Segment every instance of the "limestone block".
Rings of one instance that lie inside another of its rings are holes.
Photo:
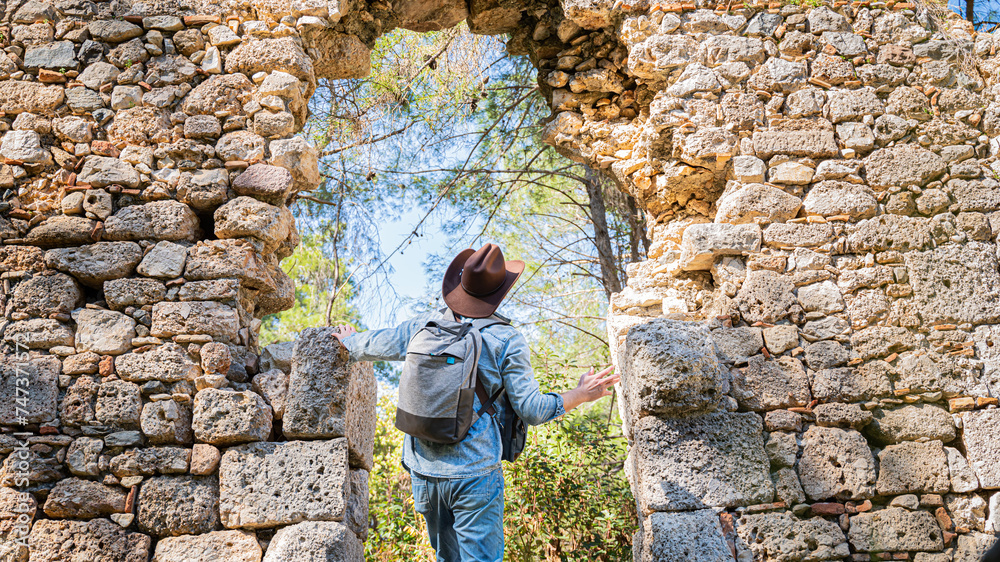
[[[883,190],[893,186],[906,187],[912,185],[922,186],[943,174],[946,170],[946,163],[937,155],[923,148],[910,144],[904,144],[899,146],[880,149],[875,151],[864,160],[867,181],[875,190]]]
[[[955,527],[970,529],[976,531],[985,531],[987,504],[983,498],[975,494],[947,494],[943,500]]]
[[[100,288],[106,280],[122,278],[130,275],[142,257],[142,252],[139,246],[132,242],[99,242],[91,245],[69,248],[58,248],[47,251],[45,255],[45,262],[48,267],[68,273],[85,285]]]
[[[67,449],[66,464],[71,473],[78,476],[98,476],[100,472],[98,465],[98,459],[100,454],[103,449],[104,443],[101,439],[89,437],[77,437]]]
[[[716,256],[733,255],[743,255],[755,252],[760,249],[761,232],[759,226],[752,224],[737,225],[707,223],[692,225],[685,229],[681,244],[680,268],[686,271],[705,270],[710,268]]]
[[[183,380],[192,381],[202,374],[200,365],[189,356],[184,348],[172,342],[168,342],[143,353],[129,353],[117,356],[115,360],[116,373],[124,380],[140,383],[155,380],[167,383],[171,383]]]
[[[850,555],[850,549],[844,533],[836,523],[819,517],[804,520],[800,520],[789,512],[773,512],[745,515],[738,520],[737,533],[753,554],[755,560],[840,560]]]
[[[31,164],[51,164],[52,157],[48,150],[42,147],[40,135],[33,131],[16,130],[5,133],[0,144],[0,156],[9,159]]]
[[[733,396],[738,402],[741,408],[758,412],[780,408],[801,407],[807,406],[811,400],[809,377],[799,360],[791,357],[781,357],[771,360],[766,359],[763,355],[755,355],[749,359],[747,366],[736,370],[733,380]]]
[[[851,336],[851,344],[853,355],[866,360],[878,357],[883,357],[893,353],[900,353],[914,348],[920,345],[922,337],[902,327],[884,326],[874,326],[861,330],[855,331]]]
[[[228,133],[222,136],[216,145],[216,153],[219,158],[225,161],[232,161],[237,160],[251,162],[263,159],[267,143],[263,137],[249,131],[242,130]]]
[[[118,380],[113,380],[101,383],[97,395],[95,414],[97,421],[103,424],[119,428],[131,429],[139,426],[142,403],[139,386],[130,382]]]
[[[776,57],[768,59],[752,77],[748,83],[751,88],[764,90],[779,93],[791,93],[805,86],[808,74],[806,63],[789,61]]]
[[[785,467],[773,472],[771,476],[775,487],[776,493],[775,500],[784,502],[788,505],[796,505],[805,502],[806,498],[797,474],[794,468]]]
[[[943,408],[929,404],[913,404],[894,409],[877,408],[873,412],[874,420],[866,429],[866,434],[878,444],[893,444],[905,441],[925,440],[939,440],[945,443],[951,442],[956,436],[955,424],[950,413]]]
[[[57,216],[48,219],[31,229],[25,238],[26,242],[35,246],[46,247],[60,247],[86,244],[92,242],[91,234],[96,226],[97,222],[83,217]]]
[[[232,185],[234,191],[239,195],[252,197],[272,205],[281,206],[289,194],[294,182],[292,174],[284,168],[263,164],[254,164],[248,168],[236,178]]]
[[[471,0],[469,4],[469,15],[466,21],[470,29],[474,34],[483,35],[497,35],[514,31],[520,22],[522,11],[528,6],[520,0]]]
[[[698,511],[670,513],[653,513],[641,520],[634,548],[635,562],[655,562],[666,560],[681,562],[728,562],[733,559],[722,530],[718,515],[712,509],[702,509]]]
[[[812,426],[803,434],[802,441],[803,448],[798,468],[803,489],[811,500],[820,501],[831,499],[844,500],[862,500],[874,497],[876,477],[874,458],[863,436],[856,431],[828,427]]]
[[[142,28],[126,21],[118,20],[98,20],[90,23],[87,27],[91,38],[97,41],[119,43],[141,36],[143,32]]]
[[[371,364],[349,364],[347,351],[334,336],[334,328],[309,328],[301,332],[294,349],[283,418],[283,432],[290,438],[323,438],[346,437],[349,445],[351,465],[368,469],[372,466],[375,426],[376,385]]]
[[[836,283],[830,280],[803,286],[798,288],[797,294],[799,302],[805,312],[819,312],[827,315],[842,311],[844,310],[845,306],[841,292]]]
[[[194,302],[160,302],[153,306],[153,318],[150,333],[155,337],[170,337],[180,334],[204,334],[220,340],[237,341],[237,333],[240,327],[239,318],[235,309],[221,303],[192,301]]]
[[[854,219],[865,219],[873,217],[877,213],[878,204],[871,189],[866,186],[842,181],[830,181],[822,181],[812,187],[803,200],[803,207],[806,213],[826,216],[847,215]]]
[[[776,431],[772,431],[769,436],[765,448],[772,467],[793,467],[796,461],[799,448],[797,442],[797,438],[795,433]]]
[[[750,357],[759,353],[763,345],[762,329],[754,327],[737,327],[713,330],[711,334],[716,346],[717,351],[722,361],[729,363],[740,364],[747,362]]]
[[[41,86],[37,83],[22,81],[7,80],[0,83],[0,110],[8,114],[19,114],[23,112],[32,112],[45,115],[51,114],[56,108],[62,104],[65,98],[65,90],[60,86]]]
[[[104,187],[115,184],[121,185],[132,188],[139,187],[139,175],[131,165],[116,158],[97,156],[88,156],[84,162],[84,166],[79,177],[79,181],[91,184],[94,187]]]
[[[260,562],[263,555],[263,551],[254,534],[243,531],[226,530],[210,532],[202,535],[187,535],[165,538],[157,542],[152,562]]]
[[[1000,410],[993,409],[963,413],[963,432],[962,439],[969,462],[976,474],[982,487],[986,489],[993,489],[1000,488],[1000,465],[996,461],[1000,452]]]
[[[110,280],[104,282],[104,293],[107,304],[112,310],[120,311],[130,306],[139,307],[166,300],[167,289],[164,283],[152,279],[127,278]]]
[[[979,489],[979,481],[965,457],[957,449],[950,447],[944,447],[947,457],[952,492],[961,493],[973,492]]]
[[[105,237],[110,240],[168,240],[173,241],[194,239],[199,226],[199,221],[193,210],[185,204],[172,200],[165,200],[130,206],[123,208],[105,222]]]
[[[260,442],[229,448],[223,455],[219,468],[219,479],[221,490],[220,514],[224,526],[228,528],[259,529],[276,527],[306,521],[341,521],[346,515],[349,490],[348,446],[345,438],[326,441]]]
[[[267,549],[263,562],[282,562],[288,560],[294,560],[304,562],[322,562],[337,561],[352,562],[364,560],[364,546],[350,530],[340,523],[324,521],[308,521],[282,528],[276,532]]]
[[[308,191],[320,185],[321,179],[318,169],[318,150],[301,137],[297,136],[291,138],[271,141],[268,146],[271,156],[269,160],[269,164],[284,168],[291,172],[295,181],[295,191]]]
[[[879,472],[876,489],[880,495],[895,495],[909,493],[946,493],[951,488],[946,455],[940,441],[932,441],[921,443],[908,441],[895,445],[889,445],[879,453]]]
[[[989,515],[985,525],[985,530],[990,533],[995,533],[1000,530],[1000,492],[989,495]]]
[[[47,349],[58,346],[74,346],[74,338],[73,331],[68,327],[55,320],[49,319],[36,318],[11,323],[4,332],[4,341],[30,349]]]
[[[229,240],[201,241],[189,250],[188,257],[185,268],[185,278],[189,280],[211,280],[229,278],[236,278],[248,287],[255,289],[274,290],[275,286],[263,257],[245,240]]]
[[[924,252],[910,252],[904,255],[910,283],[913,289],[913,301],[924,323],[995,323],[1000,321],[1000,276],[996,254],[993,245],[980,242],[970,242],[963,246],[948,245]]]
[[[161,400],[154,402],[148,402],[143,407],[140,419],[140,428],[150,444],[158,445],[167,444],[186,444],[192,442],[192,413],[189,405],[171,400]]]
[[[231,76],[240,73],[250,76],[261,71],[267,72],[280,71],[291,74],[304,81],[311,84],[315,84],[312,61],[293,37],[283,37],[271,39],[243,42],[233,49],[225,59],[225,74],[220,76]]]
[[[816,158],[838,156],[839,148],[836,142],[833,128],[828,123],[824,126],[818,125],[810,120],[788,120],[782,124],[753,132],[753,145],[757,156],[761,158],[769,158],[774,155],[781,154],[792,156],[804,156]]]
[[[834,124],[846,121],[858,121],[868,115],[875,117],[882,115],[885,109],[884,104],[877,94],[874,88],[867,86],[858,89],[840,89],[828,91],[829,99],[825,109],[828,119]]]
[[[618,360],[622,376],[623,391],[634,421],[649,414],[675,415],[711,411],[729,388],[729,377],[718,362],[712,337],[706,327],[681,321],[659,319],[634,326],[629,330]]]
[[[858,430],[872,422],[873,416],[871,412],[864,410],[856,404],[828,403],[826,404],[818,404],[813,408],[816,416],[816,423],[821,426],[828,427],[842,427]]]
[[[153,447],[138,449],[130,449],[112,458],[110,464],[111,473],[120,478],[139,475],[148,476],[159,474],[184,474],[188,471],[192,454],[191,449],[166,446],[164,447]],[[106,445],[112,445],[106,438]],[[134,435],[140,435],[137,431]]]
[[[267,403],[272,408],[274,419],[279,420],[283,418],[286,406],[289,375],[279,369],[272,369],[254,376],[251,382],[253,391],[260,395]]]
[[[350,529],[363,541],[367,538],[369,523],[369,472],[364,469],[355,469],[351,468],[349,478],[349,488],[348,501],[344,518],[344,524]]]
[[[954,552],[954,556],[952,560],[955,562],[980,562],[984,554],[996,543],[996,537],[991,534],[986,534],[974,532],[957,536],[957,545]]]
[[[90,480],[85,480],[78,478],[69,478],[58,482],[50,492],[43,508],[44,513],[52,518],[87,519],[125,512],[126,498],[127,493],[122,488],[109,486]]]
[[[0,423],[9,425],[50,422],[57,417],[58,380],[61,366],[59,360],[52,356],[37,357],[28,359],[22,352],[17,354],[5,354],[0,363]]]
[[[193,427],[194,434],[197,439],[214,445],[225,446],[256,441],[266,440],[271,431],[273,415],[270,408],[259,395],[249,391],[236,392],[211,388],[206,388],[197,393],[194,400]]]
[[[741,155],[733,158],[733,175],[739,181],[745,183],[760,183],[764,181],[765,177],[766,166],[762,160],[754,156]]]
[[[723,194],[718,203],[718,210],[716,216],[716,221],[722,223],[740,224],[751,223],[756,219],[761,219],[770,222],[782,222],[795,217],[801,205],[800,199],[779,189],[762,184],[745,184]]]
[[[32,562],[72,562],[88,560],[100,560],[104,562],[140,562],[148,559],[151,543],[150,537],[141,533],[129,531],[107,519],[100,518],[87,521],[74,521],[46,519],[37,521],[32,527],[28,542]]]
[[[207,533],[214,530],[219,520],[219,485],[215,477],[183,476],[160,476],[146,479],[140,488],[137,501],[138,509],[137,523],[140,530],[157,537],[164,537]]]
[[[277,207],[250,197],[240,196],[226,203],[217,209],[214,214],[216,236],[222,239],[231,238],[251,237],[263,242],[263,253],[271,253],[288,236],[292,223],[291,213],[285,206]]]
[[[168,241],[160,241],[144,255],[136,270],[140,275],[163,279],[172,279],[181,276],[187,256],[187,247]]]
[[[33,316],[46,317],[51,314],[67,314],[77,307],[82,301],[82,294],[77,283],[73,278],[63,274],[36,276],[19,283],[15,286],[9,302],[15,311],[24,313]]]
[[[768,471],[769,462],[764,451],[761,419],[754,413],[717,412],[704,415],[674,419],[665,419],[648,416],[637,421],[633,429],[634,440],[627,462],[631,470],[633,489],[641,512],[646,515],[656,511],[672,511],[691,510],[706,507],[732,507],[770,502],[775,492]]]
[[[901,508],[888,508],[882,510],[862,513],[852,516],[848,538],[856,550],[862,552],[907,551],[940,551],[943,546],[941,530],[932,514],[926,511],[911,511]]]
[[[798,346],[798,329],[793,325],[780,325],[763,329],[763,339],[769,351],[773,354],[779,354],[794,348]]]
[[[213,115],[218,112],[227,111],[232,114],[241,114],[243,104],[250,100],[255,90],[254,85],[246,75],[239,73],[231,73],[212,76],[194,88],[184,99],[182,107],[184,112],[190,115]]]
[[[790,314],[801,310],[794,293],[794,286],[788,278],[769,270],[756,270],[749,272],[735,299],[735,303],[741,313],[743,320],[749,323],[759,322],[775,323],[783,319]]]
[[[136,336],[135,331],[136,323],[134,319],[119,312],[105,310],[84,308],[75,310],[72,315],[77,325],[75,336],[75,345],[78,351],[90,351],[104,355],[118,355],[131,351],[131,340]]]

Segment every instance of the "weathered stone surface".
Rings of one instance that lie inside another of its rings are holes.
[[[141,27],[125,21],[119,20],[99,20],[90,23],[87,28],[92,39],[99,41],[118,43],[141,36],[144,33]]]
[[[263,257],[248,243],[242,240],[213,240],[199,243],[190,249],[185,268],[185,278],[191,280],[209,280],[229,278],[236,278],[249,287],[257,289],[274,290],[275,286]]]
[[[802,203],[800,199],[781,190],[764,184],[745,184],[724,194],[718,203],[718,210],[716,216],[716,221],[722,223],[740,224],[751,223],[757,218],[769,222],[782,222],[795,217]]]
[[[988,489],[1000,488],[1000,466],[995,460],[1000,453],[1000,410],[994,409],[963,413],[964,427],[962,439],[969,462],[976,474],[982,487]]]
[[[712,338],[716,345],[716,350],[721,360],[728,363],[739,364],[745,363],[753,356],[759,353],[764,344],[760,328],[750,327],[737,327],[712,330]]]
[[[267,72],[280,71],[289,73],[300,79],[311,83],[315,81],[312,62],[292,36],[273,39],[265,39],[241,43],[229,53],[225,60],[225,70],[228,76],[237,76],[241,73],[249,76],[262,71]]]
[[[913,441],[922,439],[937,440],[947,443],[955,439],[956,433],[954,423],[950,414],[943,408],[929,404],[916,404],[903,406],[897,409],[887,409],[879,408],[873,411],[874,418],[872,423],[866,428],[866,434],[877,443],[886,444],[893,444],[905,441]]]
[[[122,488],[108,486],[94,481],[75,478],[69,478],[58,482],[50,492],[43,508],[45,514],[52,518],[86,519],[107,516],[113,513],[121,513],[125,512],[126,493]]]
[[[135,336],[136,320],[121,313],[107,310],[91,309],[84,308],[74,311],[72,316],[77,325],[75,336],[75,345],[78,351],[90,351],[105,355],[118,355],[131,351],[131,341]]]
[[[964,493],[976,491],[979,487],[979,482],[975,473],[962,453],[956,449],[951,447],[944,447],[947,457],[952,491],[958,493]],[[996,516],[1000,516],[999,512]]]
[[[779,357],[773,360],[768,360],[762,354],[750,358],[747,366],[737,370],[733,380],[733,395],[739,403],[741,408],[756,411],[762,411],[782,408],[807,406],[812,399],[809,386],[809,378],[799,360],[791,357]]]
[[[138,428],[141,414],[142,403],[139,386],[130,382],[118,380],[113,380],[101,383],[97,393],[97,400],[95,410],[95,417],[98,422],[117,428],[128,429]]]
[[[94,187],[104,187],[117,184],[132,188],[138,187],[140,179],[137,171],[128,163],[116,158],[97,156],[88,156],[84,162],[84,166],[79,176],[79,180],[90,184]]]
[[[150,444],[158,445],[167,444],[186,444],[192,442],[192,415],[189,403],[179,403],[172,400],[162,400],[154,402],[147,402],[143,407],[140,419],[140,428]]]
[[[859,430],[863,427],[871,423],[873,416],[871,412],[864,410],[856,404],[828,403],[826,404],[818,404],[813,408],[816,416],[816,423],[821,426],[828,427],[841,427]]]
[[[718,516],[714,510],[705,509],[689,512],[665,513],[653,513],[642,519],[633,548],[636,562],[655,562],[663,560],[682,562],[730,562],[732,556],[722,531]]]
[[[160,476],[147,479],[141,486],[137,500],[138,508],[137,522],[139,529],[146,533],[160,537],[207,533],[214,530],[219,520],[219,483],[214,477],[183,476]]]
[[[843,298],[840,290],[834,282],[830,281],[823,281],[798,288],[797,296],[802,309],[808,312],[818,312],[829,315],[844,310],[845,306]]]
[[[879,495],[895,495],[909,493],[945,493],[949,491],[950,485],[947,457],[939,440],[920,443],[908,441],[895,445],[889,445],[879,453],[879,472],[876,488]]]
[[[51,153],[42,147],[40,135],[33,131],[13,130],[4,134],[0,146],[0,155],[7,159],[32,164],[49,164],[51,160]]]
[[[908,271],[909,280],[914,292],[913,300],[925,323],[994,323],[1000,321],[1000,278],[996,254],[991,245],[979,242],[970,242],[963,246],[948,245],[924,252],[911,252],[904,255]]]
[[[945,506],[956,528],[962,528],[980,531],[985,530],[987,503],[983,498],[975,494],[946,494],[945,499]]]
[[[768,460],[764,452],[761,421],[757,414],[718,412],[694,417],[665,419],[648,416],[637,421],[633,430],[634,440],[628,461],[633,487],[640,510],[647,515],[655,511],[676,511],[697,509],[705,507],[732,507],[767,502],[773,498],[774,488],[769,475]],[[698,464],[692,464],[691,459],[698,459]]]
[[[11,80],[0,81],[0,110],[8,114],[19,114],[23,112],[30,112],[44,114],[51,114],[65,99],[64,89],[59,86],[41,86],[37,83]]]
[[[758,157],[769,158],[776,154],[785,154],[790,156],[831,157],[839,154],[839,148],[836,142],[833,128],[828,122],[824,126],[809,120],[788,120],[781,124],[762,131],[755,131],[753,135],[753,146]]]
[[[229,528],[255,529],[276,527],[306,521],[341,521],[345,515],[348,491],[348,445],[345,438],[325,441],[293,441],[282,443],[259,442],[230,448],[224,453],[219,469],[219,479],[221,491],[220,515],[223,525]]]
[[[138,383],[156,380],[169,383],[185,380],[192,381],[201,374],[201,369],[199,364],[191,359],[184,348],[172,342],[168,342],[144,353],[129,353],[117,356],[115,360],[116,373],[125,380]]]
[[[176,447],[165,446],[163,447],[152,447],[137,449],[130,449],[111,459],[110,468],[112,473],[119,478],[123,478],[131,476],[150,476],[158,474],[183,474],[188,472],[191,456],[191,449]],[[142,435],[138,432],[131,432],[136,436]],[[134,439],[130,444],[138,444]]]
[[[269,164],[282,167],[291,172],[295,181],[295,191],[307,191],[313,189],[321,183],[321,177],[318,170],[318,160],[319,154],[318,150],[301,137],[296,136],[291,138],[272,141],[268,146],[270,153]]]
[[[744,320],[749,323],[760,322],[774,323],[784,318],[790,314],[801,310],[794,293],[794,286],[788,278],[772,271],[766,270],[749,271],[746,278],[735,298],[735,302]]]
[[[173,279],[182,275],[187,255],[187,247],[168,241],[160,241],[150,250],[146,252],[136,270],[139,274],[144,276],[165,279]]]
[[[150,537],[141,533],[128,531],[107,519],[100,518],[88,521],[40,520],[33,525],[28,541],[32,562],[80,562],[98,560],[105,562],[143,562],[148,560],[151,543]]]
[[[263,242],[263,252],[268,253],[273,252],[281,242],[287,238],[292,224],[291,212],[285,207],[277,207],[250,197],[242,196],[231,200],[217,209],[214,215],[216,236],[223,239],[232,238],[250,237]]]
[[[205,334],[217,339],[233,341],[238,339],[237,333],[240,327],[239,319],[236,310],[228,306],[215,302],[163,302],[154,304],[150,332],[154,337],[170,337],[180,334]]]
[[[252,380],[252,390],[261,396],[271,406],[275,420],[283,418],[286,406],[289,375],[279,369],[271,369],[255,376]]]
[[[876,476],[874,459],[867,443],[859,432],[829,427],[811,426],[802,437],[803,447],[798,469],[803,489],[810,499],[817,501],[832,499],[843,500],[863,500],[874,496]]]
[[[254,534],[243,531],[226,530],[210,532],[202,535],[187,535],[165,538],[157,542],[152,562],[260,562],[263,552]]]
[[[291,172],[281,167],[262,164],[254,164],[248,168],[236,178],[232,185],[234,191],[239,195],[252,197],[273,205],[281,206],[289,194],[294,182]]]
[[[156,303],[166,299],[167,289],[163,282],[151,279],[127,278],[110,280],[104,282],[104,293],[107,304],[113,310],[120,311],[130,306],[139,307]]]
[[[52,356],[26,358],[22,352],[15,354],[5,354],[0,362],[0,423],[9,425],[48,422],[56,418],[58,405],[57,400],[59,392],[58,381],[61,366],[59,360]]]
[[[803,200],[803,207],[807,214],[816,214],[824,216],[847,215],[855,219],[865,219],[873,217],[878,209],[878,204],[871,189],[863,185],[839,181],[824,181],[813,186]]]
[[[687,271],[702,270],[710,269],[716,256],[731,255],[741,255],[759,251],[761,235],[759,226],[751,224],[737,225],[706,223],[692,225],[685,229],[681,243],[682,251],[680,259],[682,269]]]
[[[275,534],[268,547],[264,562],[281,562],[287,560],[293,560],[305,562],[316,562],[361,560],[364,556],[364,546],[352,532],[340,523],[324,521],[308,521],[282,528]]]
[[[105,281],[126,277],[132,273],[142,256],[142,250],[137,244],[130,242],[100,242],[93,244],[71,248],[59,248],[46,251],[45,262],[48,267],[68,273],[85,285],[92,287],[101,288]]]
[[[943,548],[942,534],[933,515],[925,511],[911,511],[901,508],[890,508],[881,510],[857,514],[851,518],[851,526],[848,533],[848,538],[856,550],[863,552],[905,551],[939,551]]]
[[[104,447],[104,443],[100,438],[82,437],[77,437],[69,447],[67,451],[66,462],[67,467],[72,474],[79,476],[98,476],[100,473],[98,462],[100,454]]]
[[[906,144],[894,147],[879,149],[865,159],[864,166],[868,183],[873,189],[882,190],[895,186],[906,187],[911,185],[922,186],[946,172],[946,163],[937,155],[925,149],[912,145]]]
[[[207,388],[196,393],[194,402],[193,427],[195,437],[200,441],[222,446],[266,440],[271,430],[273,415],[270,408],[260,396],[250,391],[237,392]],[[337,387],[326,387],[327,391]]]
[[[47,349],[57,346],[74,346],[74,338],[73,331],[67,326],[55,320],[37,318],[15,322],[9,325],[4,332],[4,341],[16,344],[29,349]]]
[[[221,137],[216,145],[216,153],[219,158],[225,161],[241,160],[250,162],[263,159],[267,143],[264,138],[247,130],[241,130],[225,134]]]
[[[57,216],[48,219],[31,229],[25,238],[28,243],[45,248],[71,246],[92,243],[91,234],[97,224],[96,221],[82,217],[64,216]]]
[[[36,276],[15,285],[10,301],[10,305],[15,310],[33,316],[46,317],[51,314],[67,314],[81,304],[83,298],[78,284],[73,278],[63,274]]]
[[[105,222],[105,237],[110,240],[169,240],[174,241],[192,239],[200,225],[197,217],[190,207],[177,201],[168,200],[151,202],[141,205],[135,205],[123,208]]]
[[[372,465],[375,427],[375,413],[377,386],[371,366],[367,364],[348,364],[348,352],[334,336],[335,328],[308,328],[301,333],[294,349],[283,418],[283,433],[290,438],[324,438],[347,437],[352,465],[370,469]]]
[[[242,105],[250,100],[255,88],[253,84],[246,75],[237,73],[212,76],[197,86],[185,97],[182,110],[190,115],[213,115],[218,112],[227,111],[234,114],[242,112]]]
[[[635,420],[650,414],[680,415],[711,411],[716,407],[721,396],[728,390],[729,378],[718,362],[712,337],[706,327],[680,321],[659,319],[632,327],[628,332],[620,352],[619,362],[625,399]]]
[[[740,518],[737,529],[738,536],[747,544],[755,559],[768,560],[804,561],[839,560],[849,555],[850,549],[843,532],[837,524],[820,517],[804,520],[800,520],[788,512],[749,514]]]
[[[306,40],[307,45],[325,54],[325,56],[313,62],[316,78],[336,79],[365,78],[371,73],[371,52],[367,45],[356,36],[337,32],[333,30],[324,29],[320,31],[309,33]]]

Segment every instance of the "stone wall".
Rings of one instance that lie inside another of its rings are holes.
[[[428,32],[465,21],[476,34],[510,33],[509,52],[530,57],[553,112],[543,136],[564,155],[603,171],[640,202],[651,224],[649,260],[630,266],[628,288],[612,298],[609,325],[614,359],[623,377],[619,404],[630,444],[628,471],[641,521],[634,543],[638,561],[975,560],[1000,526],[1000,353],[1000,281],[995,233],[1000,229],[998,41],[939,10],[906,3],[840,2],[823,6],[598,1],[452,0],[388,2],[301,0],[28,1],[4,4],[0,59],[0,254],[3,360],[0,370],[0,559],[21,561],[360,560],[367,526],[367,473],[372,461],[374,381],[370,366],[347,367],[343,350],[325,329],[305,333],[298,343],[260,349],[257,338],[262,316],[292,306],[294,285],[277,265],[298,243],[289,204],[320,182],[316,150],[299,136],[317,80],[365,76],[374,40],[396,27]]]

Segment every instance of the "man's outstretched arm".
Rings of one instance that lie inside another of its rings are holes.
[[[584,403],[591,402],[612,394],[611,387],[619,381],[620,377],[614,373],[614,367],[612,366],[600,372],[595,372],[593,368],[582,375],[577,387],[562,394],[564,408],[567,412]]]
[[[357,332],[355,328],[349,325],[338,326],[339,333],[334,334],[349,351],[351,361],[405,361],[406,349],[414,334],[424,326],[434,315],[429,313],[414,317],[393,328]]]

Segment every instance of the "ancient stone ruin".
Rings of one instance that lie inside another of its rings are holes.
[[[429,32],[465,21],[476,34],[510,33],[509,52],[530,57],[553,111],[544,138],[567,156],[601,170],[641,203],[651,223],[649,260],[630,267],[628,288],[612,298],[609,323],[614,359],[623,377],[619,404],[630,449],[627,467],[641,521],[634,543],[636,561],[739,561],[896,560],[974,562],[1000,527],[1000,282],[995,234],[1000,230],[998,37],[979,33],[937,7],[895,2],[838,2],[810,7],[788,4],[490,0],[382,1],[286,0],[9,1],[4,5],[0,59],[0,257],[3,355],[0,382],[0,561],[361,561],[367,527],[367,472],[372,462],[375,384],[370,365],[347,366],[345,353],[327,329],[308,330],[297,343],[260,348],[257,338],[262,316],[292,306],[294,285],[277,265],[298,243],[289,203],[320,183],[316,150],[300,136],[317,79],[364,77],[375,39],[396,27]]]

